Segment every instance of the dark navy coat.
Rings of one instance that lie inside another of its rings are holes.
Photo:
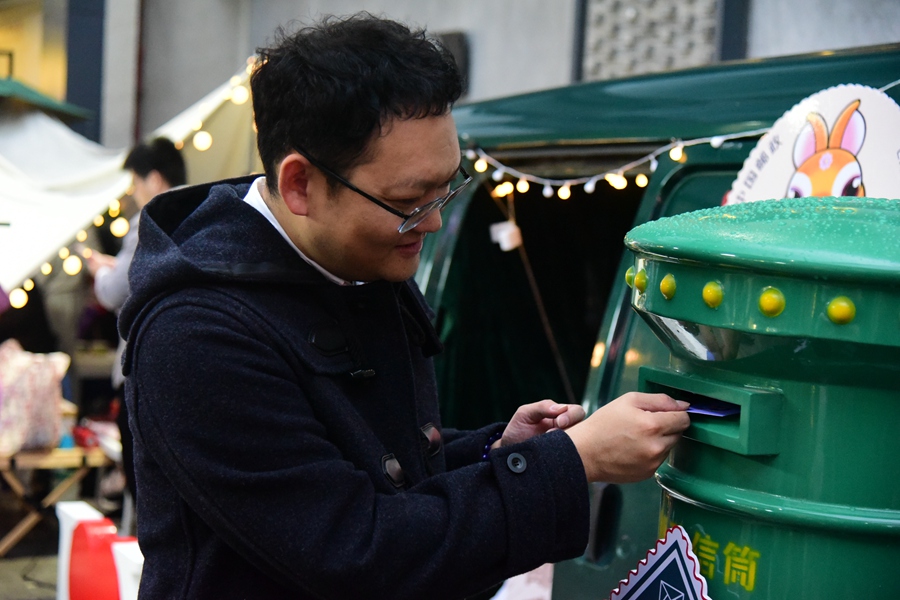
[[[140,242],[130,273],[132,294],[120,317],[120,330],[128,338],[126,399],[135,440],[138,536],[145,560],[140,592],[141,599],[463,598],[517,573],[581,554],[588,538],[588,492],[582,464],[567,434],[555,431],[481,457],[490,435],[503,429],[499,423],[471,433],[442,429],[430,355],[441,350],[424,302],[413,282],[338,286],[307,265],[262,215],[243,201],[250,178],[175,190],[153,200],[140,220]]]

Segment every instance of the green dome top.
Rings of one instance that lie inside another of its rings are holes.
[[[717,207],[682,214],[646,223],[631,230],[625,238],[625,245],[634,252],[720,266],[752,269],[756,271],[849,280],[871,280],[885,282],[900,282],[900,200],[864,198],[829,197],[774,200]]]

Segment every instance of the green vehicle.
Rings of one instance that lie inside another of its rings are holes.
[[[763,132],[800,100],[831,86],[854,83],[881,89],[900,78],[900,44],[792,57],[726,63],[704,68],[585,84],[461,106],[454,111],[462,145],[469,158],[464,165],[477,179],[444,213],[444,228],[427,240],[417,281],[433,308],[445,348],[436,365],[446,426],[471,427],[509,418],[518,405],[546,398],[583,403],[590,412],[624,393],[638,389],[640,366],[666,368],[670,359],[668,349],[630,307],[630,292],[624,277],[634,258],[623,246],[624,234],[639,224],[662,217],[719,205]],[[568,600],[606,598],[660,537],[660,488],[654,479],[634,485],[593,485],[591,538],[583,557],[555,566],[553,597]],[[520,230],[522,244],[505,251],[491,238],[491,224],[513,220]],[[523,179],[529,183],[528,190],[499,195]],[[476,159],[487,159],[488,169],[478,173]],[[885,92],[900,101],[900,85]]]

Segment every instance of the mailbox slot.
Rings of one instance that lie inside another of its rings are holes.
[[[644,366],[639,371],[639,391],[653,393],[665,393],[676,399],[702,404],[714,404],[721,409],[731,409],[732,414],[722,417],[691,413],[691,426],[684,432],[684,437],[743,455],[769,455],[778,454],[781,423],[781,415],[784,399],[780,391],[739,386],[664,369]]]

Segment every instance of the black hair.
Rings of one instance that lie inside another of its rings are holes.
[[[277,43],[271,47],[258,49],[257,66],[250,77],[257,133],[257,145],[270,189],[277,192],[277,163],[293,150],[301,149],[335,171],[342,172],[364,161],[369,142],[380,133],[383,125],[392,118],[420,118],[445,114],[462,93],[460,74],[452,54],[422,30],[413,30],[402,24],[362,12],[343,18],[328,16],[318,23],[289,35],[281,28],[276,33]]]
[[[125,160],[123,168],[132,171],[140,177],[145,178],[154,170],[158,172],[172,188],[186,183],[186,167],[182,156],[171,140],[164,138],[157,138],[148,142],[137,145],[130,151]]]

